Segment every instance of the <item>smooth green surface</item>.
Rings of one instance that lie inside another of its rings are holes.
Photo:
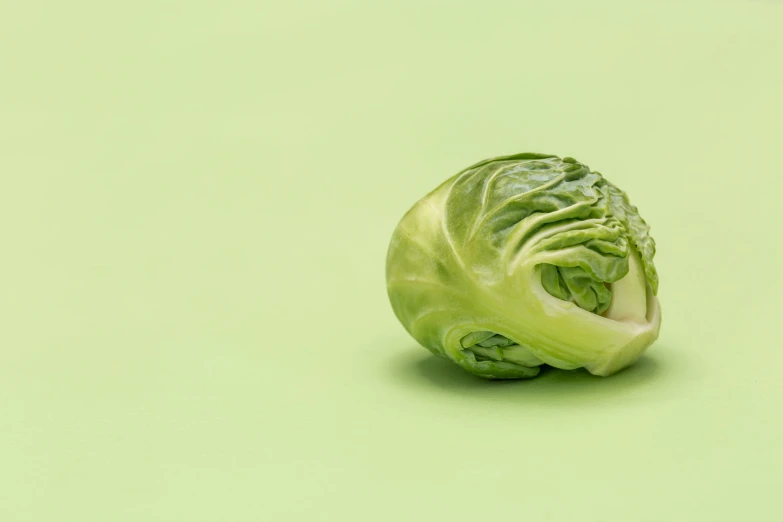
[[[0,19],[0,230],[2,234],[0,313],[0,518],[3,522],[426,521],[516,520],[569,522],[778,520],[783,456],[783,360],[780,295],[783,104],[783,3],[771,0],[722,3],[670,3],[370,2],[17,2],[4,5]],[[384,259],[390,236],[402,212],[432,187],[475,160],[521,150],[538,150],[573,156],[595,167],[634,198],[657,241],[663,323],[660,339],[637,365],[610,378],[551,371],[529,382],[482,382],[416,346],[391,312],[385,291]]]

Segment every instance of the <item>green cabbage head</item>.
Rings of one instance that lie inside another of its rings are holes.
[[[393,234],[387,256],[386,274],[388,294],[395,314],[407,331],[433,354],[449,359],[474,375],[497,380],[536,377],[542,363],[563,369],[585,368],[595,375],[609,375],[633,363],[658,336],[661,316],[657,295],[658,277],[653,262],[655,244],[644,221],[625,193],[573,158],[533,153],[524,153],[484,160],[456,174],[413,206],[402,219]]]

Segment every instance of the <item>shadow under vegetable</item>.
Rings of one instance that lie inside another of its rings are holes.
[[[452,393],[469,395],[474,398],[486,398],[492,400],[504,399],[536,402],[567,401],[574,399],[578,401],[618,397],[635,393],[661,374],[661,364],[651,355],[645,355],[633,365],[609,377],[597,377],[582,369],[566,371],[544,365],[536,378],[519,380],[486,380],[470,374],[452,362],[430,354],[417,346],[395,356],[392,367],[392,375],[407,385],[439,389]]]

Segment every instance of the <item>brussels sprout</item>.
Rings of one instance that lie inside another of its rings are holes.
[[[456,174],[414,205],[403,217],[393,234],[387,256],[386,275],[388,293],[393,310],[405,329],[424,347],[480,377],[495,379],[527,378],[536,376],[542,363],[563,369],[586,368],[590,373],[607,376],[633,363],[658,336],[661,316],[657,295],[658,277],[653,262],[656,247],[648,226],[623,192],[574,158],[532,153],[523,153],[484,160]]]

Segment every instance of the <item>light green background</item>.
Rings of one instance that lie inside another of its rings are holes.
[[[783,192],[783,2],[437,2],[180,2],[5,2],[0,19],[0,230],[2,234],[0,314],[0,518],[3,522],[428,521],[526,520],[567,522],[779,520],[783,464],[780,199]],[[638,365],[611,378],[553,371],[531,382],[482,382],[419,349],[396,321],[385,296],[384,257],[396,221],[413,202],[458,169],[485,157],[528,150],[575,156],[627,191],[648,221],[658,242],[663,326],[660,340]]]

